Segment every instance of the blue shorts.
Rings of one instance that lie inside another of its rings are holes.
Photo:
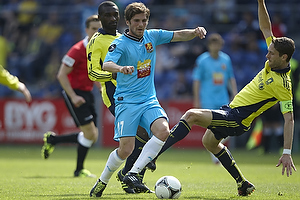
[[[236,110],[231,108],[227,105],[220,107],[220,110],[212,110],[212,121],[210,125],[207,128],[211,130],[214,134],[217,140],[228,137],[229,136],[238,136],[242,134],[250,129],[250,127],[247,127],[241,124],[241,120],[238,119],[235,114]]]
[[[138,125],[142,126],[147,132],[150,139],[153,134],[151,131],[151,126],[154,121],[159,118],[165,118],[168,122],[168,118],[166,113],[159,103],[157,99],[152,99],[140,104],[123,103],[116,105],[115,110],[116,117],[115,122],[115,129],[114,140],[119,141],[119,138],[124,137],[136,136]]]

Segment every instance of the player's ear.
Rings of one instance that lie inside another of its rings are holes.
[[[130,23],[127,19],[126,21],[126,25],[129,26],[130,24]]]
[[[286,54],[284,54],[281,56],[282,60],[287,61],[288,55]]]

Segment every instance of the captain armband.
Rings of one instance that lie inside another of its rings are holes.
[[[293,105],[292,100],[288,100],[286,101],[280,101],[280,105],[281,111],[283,114],[289,112],[293,112]]]

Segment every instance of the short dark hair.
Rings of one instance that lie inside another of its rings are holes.
[[[150,16],[150,12],[149,8],[147,8],[144,4],[140,2],[138,3],[139,2],[135,2],[130,4],[125,8],[124,15],[124,17],[126,21],[130,21],[134,15],[138,14],[145,13],[147,17],[148,20]]]
[[[99,20],[97,15],[92,15],[86,19],[85,23],[85,27],[88,28],[89,28],[90,24],[90,22],[94,22],[92,21],[98,22]]]
[[[288,57],[287,57],[286,61],[289,62],[295,50],[295,44],[293,40],[289,38],[285,37],[281,37],[277,38],[273,38],[272,41],[273,45],[274,43],[274,48],[279,52],[279,56],[282,56],[283,54],[287,54]]]
[[[101,3],[98,8],[98,15],[101,15],[103,8],[112,6],[116,6],[117,8],[117,6],[114,2],[110,1],[105,1]]]
[[[210,44],[214,42],[217,42],[223,45],[224,43],[224,41],[221,35],[217,33],[213,33],[209,35],[207,39],[207,44]]]

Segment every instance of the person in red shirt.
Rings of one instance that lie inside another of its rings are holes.
[[[84,168],[84,163],[88,150],[98,139],[98,130],[96,126],[97,117],[94,104],[94,96],[92,92],[94,84],[100,89],[101,89],[100,83],[91,81],[88,77],[87,66],[86,46],[89,40],[93,35],[102,26],[97,15],[93,15],[88,17],[85,23],[86,29],[85,29],[87,36],[82,40],[72,46],[63,58],[57,77],[63,89],[62,93],[67,107],[77,127],[79,127],[81,131],[78,133],[74,133],[66,135],[57,135],[53,132],[49,131],[44,134],[44,144],[42,148],[42,157],[46,160],[53,151],[56,144],[61,143],[78,143],[77,156],[77,166],[73,176],[78,177],[96,177],[91,172]]]

